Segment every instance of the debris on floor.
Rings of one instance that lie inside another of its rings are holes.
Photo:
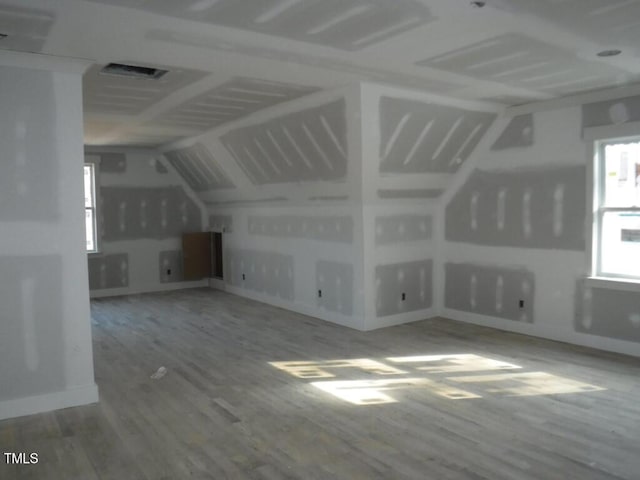
[[[163,366],[162,366],[153,374],[152,374],[150,378],[156,380],[161,378],[165,376],[167,372],[167,369]]]

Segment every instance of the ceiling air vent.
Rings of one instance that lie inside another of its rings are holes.
[[[110,63],[100,71],[101,74],[130,77],[157,80],[164,76],[169,71],[156,68],[114,63]]]

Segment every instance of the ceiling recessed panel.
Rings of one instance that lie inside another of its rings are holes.
[[[197,131],[204,131],[234,120],[238,119],[262,109],[298,98],[318,90],[314,87],[302,86],[245,78],[237,78],[213,89],[163,114],[155,120],[154,124],[173,127],[187,128]]]
[[[221,141],[249,178],[255,185],[309,181],[320,181],[339,180],[345,178],[347,171],[348,151],[347,147],[345,101],[341,99],[324,105],[276,118],[260,124],[233,130],[222,136]]]
[[[235,188],[234,184],[225,173],[209,150],[203,144],[196,144],[192,146],[177,150],[166,152],[164,155],[178,172],[194,191],[199,192],[213,190]]]
[[[54,22],[54,17],[51,13],[41,10],[17,7],[5,5],[0,5],[0,33],[7,36],[0,39],[0,48],[11,50],[31,52],[41,52],[50,30]]]
[[[433,18],[427,6],[422,2],[415,0],[254,0],[190,0],[186,1],[164,0],[92,0],[97,2],[140,9],[166,15],[224,26],[347,50],[357,50],[430,22]]]
[[[381,127],[380,162],[379,169],[381,173],[399,174],[420,173],[449,173],[457,171],[478,144],[496,117],[495,113],[466,110],[448,106],[418,102],[411,100],[382,97],[380,101],[380,123]]]
[[[633,76],[628,72],[602,62],[583,60],[572,53],[556,46],[516,33],[510,33],[418,62],[418,65],[479,79],[493,81],[531,90],[558,95],[622,84],[633,80]]]
[[[161,79],[146,79],[112,75],[100,73],[103,65],[96,65],[87,71],[83,80],[83,95],[85,112],[116,115],[135,116],[177,90],[205,77],[209,73],[200,71],[157,66],[152,67],[170,70]]]
[[[581,34],[588,38],[597,38],[609,44],[628,46],[638,50],[640,43],[640,1],[636,0],[499,0],[496,5],[509,9],[519,14],[524,13],[529,13],[561,25],[565,29]]]

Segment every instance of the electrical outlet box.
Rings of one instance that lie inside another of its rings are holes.
[[[321,298],[322,296],[322,290],[318,290],[318,297]]]

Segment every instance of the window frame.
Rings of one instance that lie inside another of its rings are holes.
[[[630,122],[625,124],[586,128],[584,132],[584,138],[588,145],[587,194],[588,216],[587,238],[588,276],[588,284],[599,287],[625,290],[640,291],[640,274],[636,276],[603,272],[601,251],[602,245],[602,223],[607,212],[635,212],[640,213],[640,207],[604,207],[605,181],[605,173],[604,150],[607,145],[621,143],[633,143],[640,142],[640,122]]]
[[[101,253],[100,247],[101,242],[100,241],[101,235],[99,218],[100,210],[100,201],[97,189],[99,182],[99,171],[100,157],[96,155],[85,155],[83,166],[91,166],[93,170],[92,186],[93,202],[93,207],[85,207],[85,215],[87,209],[92,208],[94,215],[93,219],[94,233],[94,250],[86,250],[87,255],[96,255]],[[85,231],[85,249],[86,247],[86,229]],[[84,177],[84,167],[83,169],[83,179]],[[84,190],[84,181],[83,183],[83,192]]]

